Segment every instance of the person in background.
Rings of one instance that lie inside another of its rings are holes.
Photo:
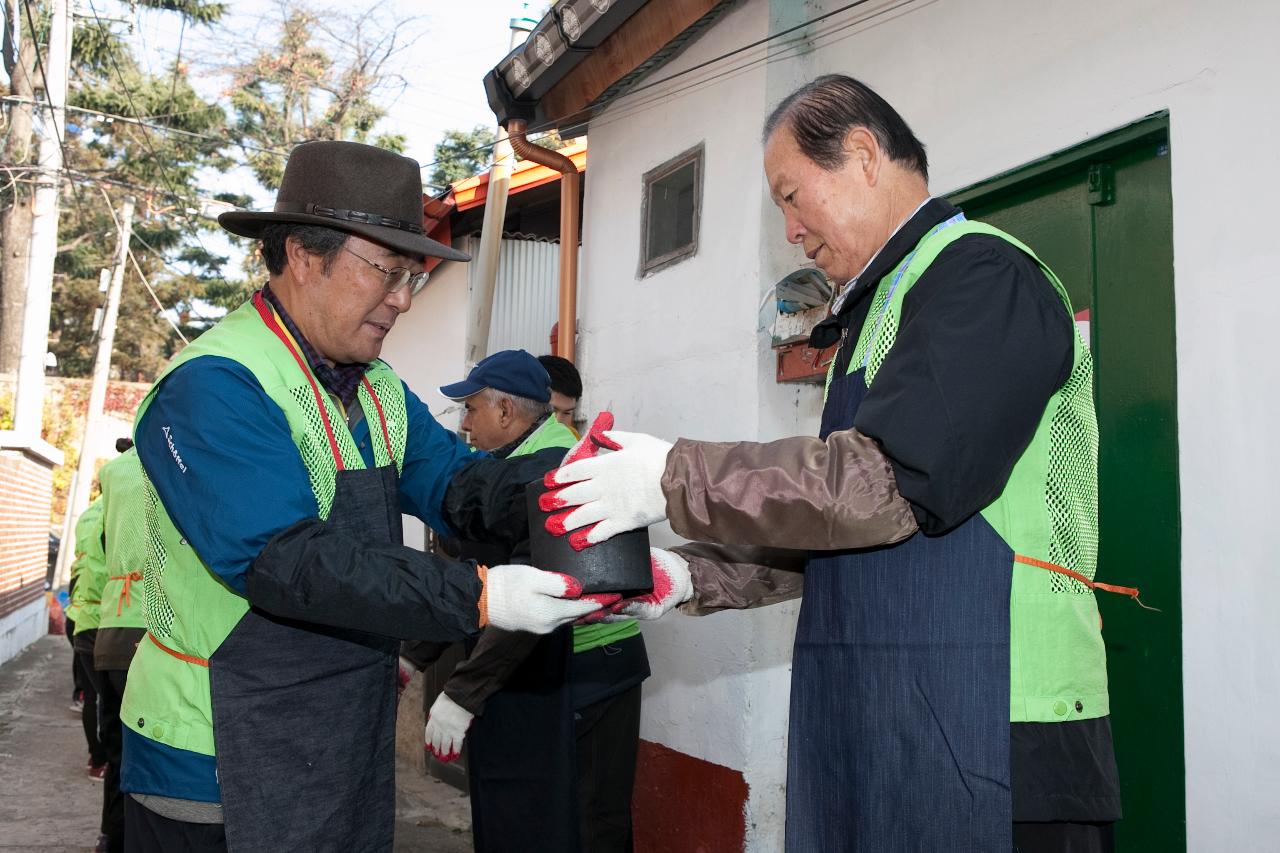
[[[83,716],[86,691],[91,688],[87,675],[83,672],[79,662],[74,653],[74,645],[75,621],[72,608],[73,600],[78,578],[78,564],[73,557],[66,597],[66,606],[64,612],[64,632],[72,651],[71,668],[73,680],[73,689],[69,709],[79,717]]]
[[[126,684],[128,668],[145,633],[145,613],[142,569],[146,554],[145,531],[139,524],[146,511],[146,498],[141,465],[131,439],[121,438],[115,446],[121,455],[106,463],[99,471],[105,550],[106,579],[101,596],[100,619],[94,646],[94,661],[99,689],[100,735],[107,761],[103,800],[99,853],[121,853],[124,849],[124,800],[120,790],[121,732],[120,708]]]
[[[555,418],[571,430],[577,438],[579,434],[575,425],[578,404],[583,392],[583,387],[581,377],[574,363],[563,357],[554,355],[538,356],[538,361],[546,370],[550,378],[551,388],[550,404]]]
[[[104,781],[107,773],[107,753],[100,738],[99,721],[99,682],[93,663],[94,649],[100,618],[100,602],[106,579],[106,567],[103,534],[103,503],[100,495],[81,514],[75,526],[75,558],[71,568],[72,586],[71,603],[67,611],[69,629],[72,633],[75,664],[83,678],[84,689],[81,713],[83,727],[89,750],[86,772],[94,781]]]
[[[595,853],[631,850],[630,808],[636,768],[642,682],[650,673],[644,642],[634,619],[613,623],[566,627],[545,638],[488,628],[445,684],[431,709],[426,734],[429,749],[444,762],[456,759],[466,738],[475,850],[494,853],[519,849]],[[582,393],[576,370],[569,361],[546,356],[537,359],[521,349],[495,353],[477,364],[465,380],[440,388],[441,394],[465,405],[462,427],[475,447],[499,458],[519,457],[548,448],[569,449],[578,441],[560,416],[571,418],[575,401],[560,393],[563,405],[553,412],[556,382],[576,395]],[[491,553],[492,544],[462,541],[462,557],[519,562],[528,555]],[[555,374],[546,369],[550,357]]]

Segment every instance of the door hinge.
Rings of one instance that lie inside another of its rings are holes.
[[[1088,174],[1088,203],[1092,206],[1107,206],[1115,203],[1115,178],[1113,166],[1106,163],[1099,163],[1090,166]]]

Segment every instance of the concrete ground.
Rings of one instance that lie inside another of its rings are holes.
[[[63,636],[46,636],[0,668],[0,851],[39,851],[43,853],[80,853],[93,850],[97,838],[103,784],[89,780],[85,772],[87,751],[79,717],[69,709],[71,686],[71,648]],[[455,789],[428,777],[405,760],[397,766],[397,818],[395,852],[426,851],[433,853],[465,853],[472,850],[467,800]]]

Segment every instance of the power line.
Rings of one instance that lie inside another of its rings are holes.
[[[220,136],[150,123],[138,118],[71,105],[67,105],[63,108],[67,111],[90,115],[112,121],[118,121],[160,131],[204,140],[220,142],[233,146],[286,158],[289,153],[276,149],[266,148]],[[27,103],[40,104],[37,100],[11,95],[0,96],[0,101],[11,103]],[[196,112],[193,110],[184,112]]]
[[[148,281],[141,267],[128,244],[128,239],[126,239],[124,249],[133,266],[144,286],[159,309],[161,314],[182,340],[184,344],[190,343],[180,329],[165,312],[167,310]],[[110,197],[103,188],[99,187],[107,206],[107,210],[118,233],[124,235],[120,222],[117,218]],[[130,238],[137,235],[130,234],[126,236]],[[126,202],[131,206],[133,201]]]
[[[189,341],[178,326],[168,315],[165,307],[148,281],[133,251],[129,248],[128,255],[137,273],[145,288],[160,311],[161,316],[163,316],[184,344],[189,344]]]
[[[143,132],[141,138],[161,171],[162,178],[174,195],[180,196],[172,180],[168,169],[163,160],[151,143],[147,126],[142,124]],[[140,113],[134,104],[132,92],[113,53],[108,52],[108,58],[119,82],[134,118],[140,120]],[[204,253],[211,256],[212,254],[204,244],[198,229],[187,222],[190,232]],[[100,30],[105,29],[93,0],[89,0],[89,8]]]
[[[94,184],[102,184],[134,191],[150,197],[159,196],[185,203],[194,200],[207,204],[225,206],[231,210],[243,210],[239,207],[211,196],[197,194],[191,195],[176,194],[167,189],[133,183],[90,173],[72,168],[64,168],[55,172],[70,181]],[[39,174],[46,171],[37,166],[14,167],[0,166],[5,171],[11,173],[20,173]],[[13,177],[13,181],[25,183],[35,183],[34,179]]]
[[[70,162],[62,132],[56,119],[56,107],[50,99],[47,73],[36,34],[37,32],[31,10],[30,0],[22,0],[24,11],[28,24],[37,66],[42,82],[49,114],[48,123],[52,125],[61,155],[61,166],[65,170]],[[84,202],[79,187],[73,183],[73,197],[77,213],[84,219]],[[69,23],[67,37],[69,42],[74,37]],[[65,93],[62,107],[65,117]],[[70,15],[69,8],[66,14]]]
[[[662,78],[630,89],[623,94],[629,96],[685,76],[719,62],[791,34],[844,12],[866,4],[869,0],[856,0],[833,10],[815,16],[791,27],[750,43],[728,51],[690,67]],[[537,133],[554,128],[558,124],[554,121],[547,121],[540,125],[527,129],[526,133]],[[460,155],[476,153],[492,149],[497,141],[456,153]],[[425,164],[421,168],[426,169],[438,164],[442,160],[436,160]],[[738,69],[731,69],[710,79],[715,79]]]
[[[632,95],[687,75],[710,65],[791,34],[851,9],[864,5],[871,0],[856,0],[831,11],[813,17],[801,23],[758,40],[726,52],[718,56],[662,78],[630,89],[626,94]]]
[[[629,118],[657,105],[701,87],[748,70],[755,66],[790,60],[805,47],[800,44],[792,44],[775,54],[766,53],[750,59],[735,66],[718,71],[681,87],[651,94],[633,103],[624,103],[609,115],[592,123],[597,126],[604,127]],[[810,41],[815,44],[859,25],[888,14],[910,4],[914,0],[900,0],[893,5],[877,9],[870,15],[852,20],[836,23],[825,30],[814,34]],[[632,92],[628,91],[623,95],[628,98]]]
[[[495,141],[458,152],[454,152],[455,156],[459,156],[486,151],[491,149],[497,145],[499,141]],[[526,135],[531,134],[536,134],[555,129],[556,123],[549,121],[535,127],[526,129]],[[420,165],[420,170],[424,170],[445,161],[438,159],[433,161]]]
[[[39,42],[36,37],[37,30],[35,25],[30,6],[30,0],[22,0],[24,10],[31,33],[31,38],[34,50],[37,68],[44,84],[44,90],[50,113],[50,122],[53,126],[54,134],[62,154],[62,160],[65,165],[67,161],[67,153],[63,137],[54,116],[55,106],[48,100],[49,94],[48,80],[40,48]]]
[[[141,185],[106,177],[98,176],[79,170],[63,170],[71,179],[113,186],[152,196],[157,195],[181,202],[186,203],[193,200],[207,204],[225,206],[231,210],[242,210],[239,206],[230,204],[213,197],[196,194],[188,195],[183,195],[152,186]]]
[[[134,233],[134,238],[139,242],[166,267],[172,272],[184,277],[189,277],[193,274],[188,270],[183,270],[166,258],[163,253],[156,249],[139,234]],[[227,281],[224,275],[222,281]]]
[[[177,55],[174,62],[174,69],[169,100],[165,110],[172,109],[176,94],[176,90],[182,65],[181,58],[187,20],[185,16],[181,19],[181,25],[178,42]]]

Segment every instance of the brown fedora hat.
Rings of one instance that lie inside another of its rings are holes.
[[[423,199],[420,166],[415,160],[374,146],[351,142],[322,140],[301,143],[290,153],[273,211],[240,211],[224,213],[217,218],[220,225],[231,233],[250,238],[259,238],[265,225],[272,223],[296,223],[325,226],[358,235],[385,245],[411,257],[433,257],[468,262],[471,256],[427,237],[423,228]]]

